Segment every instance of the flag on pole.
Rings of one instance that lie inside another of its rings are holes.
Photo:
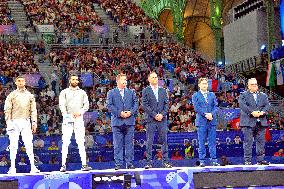
[[[275,63],[276,76],[277,84],[278,85],[283,85],[284,83],[284,60],[277,60]]]
[[[271,87],[275,86],[276,82],[275,84],[276,77],[275,68],[274,62],[271,62],[268,66],[267,74],[266,85],[266,86],[270,86]]]
[[[217,79],[208,79],[208,90],[210,91],[217,92],[218,90],[219,83]]]

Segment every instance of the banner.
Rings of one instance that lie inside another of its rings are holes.
[[[37,28],[40,33],[54,33],[54,25],[36,25]]]
[[[50,33],[44,33],[42,36],[44,40],[47,44],[51,44],[55,42],[55,35]]]
[[[138,25],[136,26],[128,26],[128,29],[129,33],[134,34],[132,35],[137,35],[143,33],[143,26]]]
[[[82,87],[93,87],[94,84],[93,73],[87,72],[85,73],[81,73],[80,80],[81,78],[82,83]]]
[[[15,34],[16,32],[16,25],[0,25],[0,34]]]
[[[109,27],[106,25],[100,26],[94,25],[92,26],[93,32],[98,33],[108,33],[109,31]]]
[[[224,115],[224,119],[228,121],[230,121],[239,117],[240,113],[240,109],[238,108],[233,108],[235,109],[231,108],[227,108],[229,109],[219,109],[219,113],[223,115]]]
[[[30,74],[24,74],[23,77],[24,77],[26,82],[26,86],[34,87],[38,87],[39,86],[39,82],[41,77],[41,74],[37,73],[32,73]]]
[[[96,123],[96,119],[98,118],[98,112],[96,111],[92,112],[86,112],[83,116],[83,117],[85,124],[87,124],[91,121],[94,123]]]

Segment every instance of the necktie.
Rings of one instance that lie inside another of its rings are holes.
[[[204,93],[204,97],[206,102],[208,103],[208,97],[207,93]]]
[[[254,99],[257,105],[257,92],[256,92],[251,93],[253,94]]]
[[[124,99],[124,89],[121,89],[120,92],[122,99]]]
[[[158,89],[156,89],[155,92],[155,94],[157,102],[158,102]]]

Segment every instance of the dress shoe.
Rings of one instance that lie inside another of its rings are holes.
[[[152,164],[146,164],[144,168],[147,169],[148,169],[152,168]]]
[[[30,172],[31,173],[40,173],[40,171],[36,166],[32,166]]]
[[[166,162],[167,163],[163,163],[163,168],[172,168],[172,165],[170,163]]]
[[[212,162],[211,165],[214,166],[220,166],[220,164],[216,162]]]
[[[260,165],[269,165],[270,163],[266,161],[262,160],[264,161],[258,161],[257,164]]]
[[[127,167],[127,169],[135,169],[135,166],[132,164],[128,164]]]
[[[121,166],[119,165],[115,165],[115,168],[113,169],[117,170],[121,169]]]
[[[93,169],[87,165],[83,165],[81,169],[83,171],[89,171]]]
[[[252,162],[248,161],[245,161],[245,165],[252,165]]]
[[[66,165],[62,165],[61,169],[60,167],[60,172],[66,172]]]

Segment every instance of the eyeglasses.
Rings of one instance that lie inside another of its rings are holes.
[[[252,85],[257,86],[259,84],[249,84]]]

